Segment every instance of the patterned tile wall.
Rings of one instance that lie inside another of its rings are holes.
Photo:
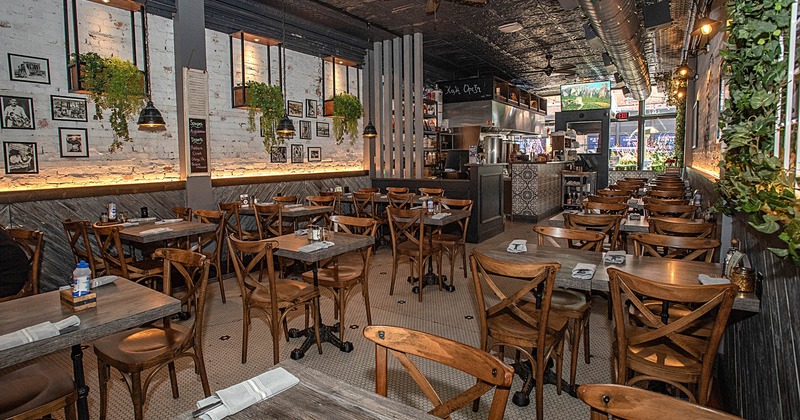
[[[565,164],[556,163],[546,164],[536,164],[514,163],[512,167],[512,216],[522,216],[521,219],[528,219],[535,221],[561,209],[561,171],[565,168]]]

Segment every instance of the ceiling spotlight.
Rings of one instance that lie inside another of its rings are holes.
[[[500,32],[507,33],[513,33],[522,30],[523,28],[522,24],[518,22],[512,22],[510,23],[504,24],[499,26],[498,29]]]
[[[260,38],[256,38],[258,37],[254,38],[253,39],[254,42],[259,42],[260,40]]]
[[[697,21],[691,34],[693,36],[703,36],[712,34],[715,30],[722,22],[708,18],[709,17],[704,17]]]

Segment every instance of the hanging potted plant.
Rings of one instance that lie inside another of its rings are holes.
[[[363,109],[360,101],[356,96],[346,93],[337,94],[333,99],[334,103],[333,108],[333,131],[336,144],[341,144],[344,140],[346,134],[350,140],[350,144],[354,144],[358,136],[358,119],[363,115]]]
[[[95,112],[94,119],[99,120],[103,118],[104,109],[110,110],[109,121],[115,135],[112,143],[109,147],[109,152],[113,152],[124,147],[121,140],[131,141],[129,132],[128,121],[138,116],[146,101],[144,75],[132,62],[114,57],[105,58],[93,53],[80,54],[81,73],[81,87],[88,91],[95,106]]]
[[[262,134],[264,138],[264,144],[267,152],[271,152],[273,147],[277,146],[283,143],[284,139],[276,134],[275,129],[278,120],[282,117],[284,112],[283,105],[283,97],[280,86],[267,84],[262,82],[252,81],[246,82],[246,105],[249,111],[248,120],[248,131],[253,132],[257,129],[255,124],[257,111],[260,111],[259,120]]]

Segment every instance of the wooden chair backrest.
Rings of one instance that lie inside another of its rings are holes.
[[[626,182],[635,183],[633,182],[638,183],[643,186],[644,185],[649,181],[648,178],[640,177],[625,177],[623,180]]]
[[[388,222],[390,229],[393,250],[396,250],[399,243],[402,239],[408,240],[418,246],[421,256],[425,240],[424,217],[425,209],[402,209],[388,206],[387,210]]]
[[[644,205],[647,217],[673,217],[690,219],[694,218],[698,206],[692,205],[676,205],[654,204],[650,203]]]
[[[376,209],[374,200],[375,194],[370,192],[355,192],[353,195],[353,206],[356,217],[369,217],[374,219],[377,218]]]
[[[415,195],[411,193],[395,193],[389,192],[387,195],[389,207],[396,208],[407,209],[411,207],[414,199]]]
[[[340,215],[342,214],[341,209],[341,202],[342,192],[336,191],[330,192],[332,191],[320,191],[319,196],[329,197],[334,197],[335,199],[333,203],[334,211],[333,209],[333,214]]]
[[[613,267],[608,269],[613,318],[615,326],[615,351],[620,367],[627,366],[628,347],[634,346],[640,347],[649,345],[667,347],[687,358],[692,359],[701,365],[698,395],[702,404],[706,404],[714,359],[732,307],[734,299],[739,289],[736,284],[712,285],[679,285],[666,282],[660,282],[633,275]],[[668,319],[669,314],[663,315],[654,312],[645,304],[650,298],[674,304],[682,304],[691,309],[682,312],[680,318]],[[706,337],[694,335],[690,331],[705,327],[708,319],[716,313],[710,335]],[[629,329],[630,321],[628,315],[639,312],[637,319],[644,327],[635,329]],[[630,301],[630,309],[626,303]]]
[[[626,192],[619,190],[606,189],[602,189],[597,191],[597,195],[607,197],[625,197],[626,201],[629,197],[630,199],[630,194]]]
[[[269,308],[271,319],[277,319],[278,313],[276,282],[273,254],[273,248],[278,244],[274,241],[264,239],[248,241],[242,241],[230,235],[227,240],[230,258],[233,263],[241,295],[246,301],[257,290],[261,290],[270,300]],[[263,269],[267,269],[264,277]],[[262,281],[266,276],[266,284]]]
[[[379,193],[380,191],[380,189],[375,187],[361,187],[358,192],[367,193]]]
[[[454,199],[442,197],[436,199],[441,205],[443,209],[458,209],[467,211],[470,215],[464,219],[460,219],[457,223],[462,235],[462,241],[466,242],[466,237],[472,210],[473,204],[473,200],[465,199]]]
[[[224,220],[226,228],[226,235],[235,234],[237,238],[242,238],[242,232],[239,212],[240,204],[239,202],[229,202],[227,203],[219,203],[218,206],[220,210],[224,213]]]
[[[602,233],[593,231],[546,226],[537,226],[533,229],[538,235],[538,246],[546,245],[558,247],[564,247],[556,239],[564,240],[568,248],[594,251],[601,252],[606,235]]]
[[[195,210],[193,214],[197,221],[197,222],[207,224],[214,224],[218,227],[214,231],[205,233],[198,235],[198,243],[192,247],[193,251],[201,252],[205,249],[213,244],[217,250],[221,249],[225,232],[224,213],[219,211],[209,210]]]
[[[260,239],[267,239],[283,235],[283,231],[282,208],[280,204],[274,203],[270,204],[262,203],[253,204],[257,228]]]
[[[642,183],[634,181],[634,182],[619,180],[621,181],[617,181],[616,185],[620,187],[620,189],[624,190],[628,190],[635,191],[644,185]]]
[[[420,195],[428,197],[443,197],[444,195],[444,189],[438,188],[419,188],[419,191]]]
[[[441,337],[401,327],[387,326],[366,326],[363,331],[364,337],[376,344],[376,393],[386,397],[388,389],[388,352],[395,357],[419,386],[427,398],[433,403],[434,407],[429,413],[440,418],[450,418],[451,413],[471,403],[496,386],[488,418],[494,420],[498,420],[503,418],[513,376],[513,369],[491,354],[474,347]],[[408,355],[420,357],[445,365],[470,375],[478,379],[476,384],[447,401],[442,401],[431,384],[414,362]]]
[[[611,196],[593,195],[589,195],[587,198],[588,202],[601,203],[615,204],[619,204],[626,203],[630,197],[623,195]]]
[[[325,226],[330,227],[331,225],[330,217],[335,212],[336,197],[332,196],[309,196],[305,198],[310,206],[331,206],[332,208],[330,211],[310,217],[309,224],[314,225],[323,222]]]
[[[408,193],[409,192],[409,188],[405,187],[386,187],[387,193],[404,194]]]
[[[592,230],[602,232],[609,239],[609,243],[612,250],[619,249],[618,246],[620,227],[622,216],[610,214],[586,214],[564,213],[564,227],[571,229]]]
[[[181,218],[185,220],[186,221],[192,221],[192,219],[193,213],[191,208],[187,207],[173,207],[172,210],[176,217],[177,218]]]
[[[91,246],[91,242],[89,238],[88,230],[89,222],[86,220],[78,220],[74,221],[67,219],[62,222],[64,230],[66,234],[70,248],[73,254],[76,265],[81,260],[85,261],[89,264],[93,278],[98,277],[99,273],[97,261]]]
[[[192,251],[174,248],[160,248],[155,251],[155,256],[164,259],[164,283],[177,284],[170,279],[177,274],[184,282],[187,289],[180,298],[182,304],[189,308],[194,307],[195,311],[191,325],[191,330],[187,340],[191,340],[195,346],[202,346],[202,338],[203,322],[205,314],[206,293],[210,266],[210,261],[205,255]]]
[[[670,199],[681,198],[685,198],[685,191],[683,188],[679,189],[663,189],[660,188],[656,189],[652,189],[647,192],[647,196],[655,198]]]
[[[272,200],[277,203],[279,203],[283,205],[290,204],[296,204],[298,201],[298,197],[293,195],[291,196],[273,196]]]
[[[6,228],[5,231],[22,249],[25,253],[29,264],[28,280],[22,288],[13,298],[23,297],[38,294],[39,290],[39,281],[41,262],[43,251],[43,232],[39,230],[30,230],[19,228]]]
[[[118,233],[125,228],[121,224],[103,225],[99,222],[93,223],[93,228],[97,242],[101,257],[103,258],[106,268],[108,274],[120,276],[124,278],[130,278],[130,274],[128,269],[123,246]]]
[[[708,222],[692,223],[687,223],[687,219],[673,218],[649,218],[649,232],[663,235],[692,237],[699,238],[709,238],[713,239],[715,236],[716,224]]]
[[[637,256],[651,256],[670,259],[693,260],[701,260],[705,262],[711,262],[715,250],[720,247],[720,242],[715,239],[686,237],[680,236],[671,236],[652,233],[637,233],[630,235],[634,242],[634,254]]]
[[[645,196],[643,199],[644,204],[654,204],[677,205],[689,205],[691,200],[683,198],[663,198],[649,197]]]
[[[634,387],[612,384],[583,384],[578,389],[578,397],[591,408],[591,420],[607,420],[610,415],[616,418],[626,420],[648,420],[656,416],[664,418],[702,420],[734,420],[742,418],[736,416],[666,395]]]
[[[668,166],[666,167],[665,168],[665,176],[667,176],[671,175],[679,177],[682,170],[680,167],[676,166]]]
[[[632,196],[638,190],[638,186],[620,185],[609,185],[608,189],[614,191],[618,191],[618,192],[627,194],[628,196]]]
[[[627,203],[608,203],[588,202],[584,204],[584,212],[587,214],[616,214],[625,217],[627,214],[629,207]]]
[[[369,237],[374,237],[378,224],[374,219],[365,217],[355,217],[349,216],[335,215],[331,217],[332,229],[337,232],[341,232],[351,234],[358,234]],[[374,249],[373,245],[360,249],[362,255],[363,269],[362,273],[365,278],[369,278],[369,268]]]

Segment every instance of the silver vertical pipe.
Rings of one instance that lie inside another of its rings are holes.
[[[373,121],[378,132],[379,136],[373,139],[374,148],[373,155],[373,161],[375,165],[375,177],[383,177],[384,157],[382,151],[384,127],[382,113],[382,87],[381,83],[382,65],[382,46],[380,42],[375,42],[373,45],[373,56],[374,64],[372,67],[372,83],[373,105]]]
[[[423,177],[424,162],[423,155],[423,60],[423,37],[422,33],[414,33],[414,76],[413,80],[414,86],[414,98],[415,104],[414,123],[415,127],[414,132],[416,133],[415,140],[415,160],[417,163],[415,170],[417,179]]]
[[[392,118],[391,111],[392,105],[391,100],[392,94],[391,73],[392,65],[391,40],[383,41],[383,120],[381,134],[384,160],[383,165],[383,177],[393,177],[392,154],[393,150],[392,131]]]
[[[403,177],[404,155],[402,136],[402,128],[403,124],[402,115],[402,92],[401,88],[402,76],[402,46],[400,37],[392,40],[393,56],[392,76],[394,101],[393,113],[394,151],[394,177]]]
[[[405,150],[405,159],[404,178],[419,178],[419,176],[415,176],[414,165],[421,165],[420,161],[414,159],[413,113],[414,105],[412,102],[412,93],[411,89],[413,77],[412,72],[412,61],[411,57],[412,51],[412,39],[411,35],[403,35],[403,77],[402,81],[404,94],[403,95],[403,143]]]

